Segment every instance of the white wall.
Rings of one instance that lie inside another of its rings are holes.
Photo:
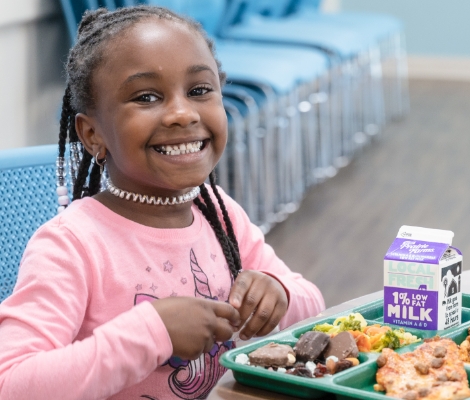
[[[60,107],[64,86],[63,67],[69,44],[60,7],[59,0],[23,0],[7,1],[1,0],[0,6],[0,149],[52,143],[57,142]]]
[[[416,78],[458,80],[470,81],[470,0],[453,0],[449,1],[431,0],[324,0],[324,3],[338,3],[336,8],[346,12],[377,12],[393,15],[402,20],[404,24],[408,56],[408,69],[410,78]]]

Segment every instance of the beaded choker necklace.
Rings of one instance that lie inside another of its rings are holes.
[[[123,190],[116,187],[108,177],[106,185],[107,190],[114,195],[120,198],[137,202],[144,203],[152,205],[177,205],[185,203],[191,201],[197,197],[200,192],[200,187],[195,187],[189,192],[183,195],[178,196],[174,197],[157,197],[139,194],[134,193]]]

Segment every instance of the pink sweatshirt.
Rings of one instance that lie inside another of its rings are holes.
[[[216,343],[211,351],[193,362],[172,357],[172,345],[166,327],[149,301],[170,296],[194,296],[227,301],[232,280],[220,245],[213,230],[197,208],[193,206],[194,221],[191,226],[181,229],[157,229],[141,225],[119,216],[91,197],[75,202],[62,213],[43,225],[30,240],[22,260],[14,293],[0,305],[0,400],[101,399],[204,399],[225,370],[218,362],[219,355],[233,347],[233,342]],[[241,207],[221,191],[238,238],[243,268],[263,271],[277,278],[287,290],[290,300],[288,311],[281,322],[281,329],[303,319],[317,314],[324,309],[324,300],[316,286],[289,270],[264,241],[263,235],[257,227],[251,224]]]

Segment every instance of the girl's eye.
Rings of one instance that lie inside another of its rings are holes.
[[[142,94],[135,99],[135,101],[140,102],[148,103],[158,101],[158,97],[156,95],[150,94]]]
[[[189,96],[201,96],[211,91],[212,91],[212,89],[208,87],[197,87],[189,91]]]

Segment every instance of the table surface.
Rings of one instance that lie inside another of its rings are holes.
[[[246,400],[255,399],[278,400],[291,400],[296,398],[243,385],[236,382],[230,369],[223,376],[208,396],[207,400],[230,400],[235,399]],[[383,297],[383,291],[379,291],[346,302],[328,309],[317,316],[302,321],[288,328],[290,329],[298,325],[304,325],[324,317],[339,313]],[[464,271],[462,274],[462,285],[461,289],[463,293],[470,293],[470,271]],[[324,400],[330,399],[330,397],[325,397]],[[332,395],[331,399],[336,398]]]

